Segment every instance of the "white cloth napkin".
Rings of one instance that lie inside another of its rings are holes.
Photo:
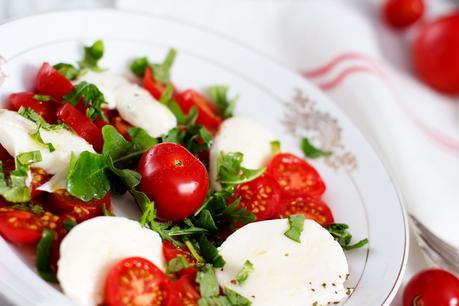
[[[379,21],[379,1],[357,1],[315,0],[306,1],[290,0],[279,1],[261,0],[117,0],[117,7],[145,11],[186,20],[219,31],[261,51],[297,70],[324,90],[340,108],[348,114],[370,141],[376,146],[396,180],[407,205],[408,212],[444,240],[459,248],[459,238],[455,224],[459,215],[459,103],[452,98],[439,95],[409,76],[410,67],[406,51],[409,46],[400,42],[396,35],[385,29]],[[388,63],[389,58],[397,67]]]

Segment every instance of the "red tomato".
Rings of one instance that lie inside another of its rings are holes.
[[[42,191],[37,189],[39,187],[48,181],[52,176],[52,175],[47,174],[46,171],[40,168],[31,168],[31,174],[32,178],[31,187],[31,195],[33,199],[42,193]]]
[[[36,91],[40,94],[45,95],[49,95],[57,100],[61,100],[63,96],[73,90],[73,86],[71,82],[63,75],[50,65],[45,62],[41,67],[38,72],[36,79]]]
[[[279,213],[281,209],[281,190],[279,185],[273,178],[265,174],[249,182],[241,184],[237,186],[234,195],[234,199],[240,198],[240,206],[245,208],[256,216],[256,220],[259,221],[268,219]]]
[[[28,211],[16,210],[8,210],[6,211],[0,211],[0,234],[11,242],[23,244],[34,244],[40,240],[43,228],[48,228],[53,229],[56,227],[59,217],[47,212],[42,215],[38,215]]]
[[[293,196],[305,195],[318,197],[324,193],[326,188],[325,185],[317,171],[303,159],[289,153],[282,153],[276,155],[271,161],[268,166],[268,172],[279,184],[283,192],[283,194]]]
[[[438,269],[428,269],[414,275],[405,288],[403,296],[403,306],[449,306],[458,305],[459,301],[459,279],[452,274],[444,270]]]
[[[62,122],[66,124],[70,127],[81,137],[93,145],[94,149],[99,152],[102,150],[103,144],[103,139],[101,131],[87,116],[78,110],[70,104],[65,104],[58,110],[57,116]]]
[[[45,121],[49,123],[56,123],[57,121],[56,113],[59,106],[59,104],[52,100],[44,102],[35,100],[34,97],[36,94],[32,92],[22,92],[18,93],[14,93],[9,96],[7,102],[7,108],[17,111],[22,107],[27,108],[31,108],[41,116],[42,116]]]
[[[62,241],[68,233],[69,232],[64,226],[64,222],[67,221],[72,221],[76,222],[76,221],[73,217],[66,215],[62,215],[64,216],[60,216],[55,229],[56,234],[57,234],[51,248],[50,260],[50,264],[51,268],[54,272],[57,272],[57,263],[59,259],[60,255],[60,245]]]
[[[208,174],[206,168],[199,160],[183,147],[174,143],[162,143],[155,146],[145,153],[140,160],[138,170],[142,176],[139,189],[146,193],[148,197],[154,200],[157,211],[158,217],[167,220],[179,221],[184,219],[194,213],[202,204],[206,197],[208,189]]]
[[[297,197],[286,197],[282,199],[283,205],[282,203],[283,209],[280,214],[281,217],[287,217],[294,214],[303,214],[307,219],[311,219],[323,226],[326,227],[334,223],[334,219],[331,211],[327,204],[319,199],[311,197],[305,197],[299,196]]]
[[[184,256],[185,258],[192,266],[184,269],[178,272],[178,275],[189,275],[195,277],[197,273],[196,268],[192,267],[196,264],[196,260],[186,246],[179,246],[181,247],[175,246],[171,241],[164,240],[162,247],[164,257],[166,262],[168,262],[173,259],[179,256]]]
[[[391,26],[398,29],[407,27],[413,24],[421,18],[424,13],[425,7],[423,0],[386,0],[383,6],[382,11],[383,16],[386,22]]]
[[[166,305],[166,301],[171,292],[172,283],[165,274],[152,263],[144,258],[136,257],[131,257],[122,260],[113,267],[108,275],[105,285],[105,302],[107,306],[146,306],[144,305],[155,306]]]
[[[145,70],[144,79],[144,88],[149,91],[154,98],[158,100],[160,99],[163,93],[167,87],[167,84],[162,83],[154,79],[153,71],[151,67],[150,67]]]
[[[218,128],[222,121],[222,119],[216,114],[216,110],[211,103],[207,101],[205,97],[199,93],[193,90],[189,89],[179,93],[175,98],[181,109],[187,114],[194,105],[197,108],[198,112],[196,123],[205,126],[208,130],[212,132],[217,132]]]
[[[3,169],[5,173],[5,175],[9,175],[11,171],[15,170],[15,160],[8,152],[4,147],[0,145],[0,159],[2,162]]]
[[[412,48],[412,54],[415,67],[420,78],[435,89],[448,94],[459,94],[459,33],[459,10],[456,13],[437,19],[422,26]]]
[[[200,295],[197,290],[197,286],[195,280],[194,282],[195,277],[188,275],[183,275],[179,280],[175,282],[173,286],[172,293],[165,306],[197,306]]]
[[[110,120],[110,124],[114,126],[120,134],[129,140],[130,138],[130,136],[128,132],[130,128],[134,127],[131,125],[119,116],[116,116]]]
[[[87,202],[81,200],[70,195],[66,189],[62,189],[51,193],[44,193],[42,199],[43,205],[52,212],[58,215],[65,215],[73,217],[78,223],[97,216],[103,215],[103,205],[109,210],[111,210],[111,202],[110,195],[108,192],[105,197],[99,200],[95,200]]]

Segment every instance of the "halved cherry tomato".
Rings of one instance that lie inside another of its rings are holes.
[[[2,164],[4,172],[6,176],[9,176],[10,172],[14,170],[15,170],[15,160],[1,144],[0,146],[0,161],[2,161]]]
[[[177,280],[173,285],[172,293],[165,306],[197,306],[200,298],[200,294],[199,294],[197,289],[197,285],[195,281],[195,277],[188,275],[184,275]]]
[[[113,267],[108,275],[105,285],[105,302],[107,306],[154,306],[167,305],[166,301],[171,293],[172,283],[165,274],[152,263],[146,259],[139,257],[131,257],[122,260]]]
[[[150,92],[151,94],[155,99],[159,100],[164,92],[167,86],[167,84],[162,83],[154,79],[153,69],[150,67],[145,70],[144,79],[144,88]]]
[[[196,123],[204,126],[211,132],[217,132],[218,128],[222,121],[222,118],[218,116],[215,107],[211,103],[207,101],[206,97],[195,91],[190,89],[178,93],[175,98],[181,109],[187,114],[194,105],[198,111],[198,115]]]
[[[114,126],[120,134],[128,140],[130,140],[130,136],[128,132],[130,128],[134,127],[131,125],[122,118],[120,117],[122,116],[116,116],[110,120],[110,124]]]
[[[78,223],[96,216],[103,215],[103,206],[105,205],[106,209],[111,210],[111,201],[109,192],[103,199],[85,202],[69,194],[67,190],[63,189],[50,193],[43,194],[42,202],[44,206],[52,212],[58,215],[67,215],[73,217]]]
[[[76,222],[76,221],[72,216],[66,215],[64,215],[59,217],[56,228],[54,230],[56,233],[56,235],[51,248],[50,261],[50,266],[52,270],[52,271],[57,272],[57,263],[59,259],[60,255],[60,246],[62,241],[68,233],[70,231],[65,228],[64,223],[67,221],[72,221]]]
[[[65,104],[57,111],[57,116],[62,122],[66,124],[70,127],[81,137],[93,145],[94,149],[99,152],[102,150],[103,144],[103,139],[101,131],[87,116],[70,104]]]
[[[179,256],[183,256],[192,266],[189,267],[182,270],[177,273],[179,275],[190,275],[193,277],[195,277],[197,273],[197,269],[193,266],[196,264],[196,260],[186,246],[176,246],[171,242],[164,239],[162,247],[164,257],[166,262],[168,262],[173,259]]]
[[[296,196],[298,197],[282,197],[282,203],[283,209],[280,214],[281,217],[287,217],[291,215],[298,214],[303,214],[307,219],[311,219],[315,221],[321,225],[325,227],[335,222],[331,211],[327,204],[319,199],[311,197]]]
[[[40,194],[44,191],[36,189],[48,181],[52,176],[52,175],[47,174],[46,171],[40,168],[31,168],[31,175],[32,179],[31,184],[31,194],[32,198],[34,198],[40,195]]]
[[[324,193],[326,188],[318,172],[309,164],[303,159],[289,153],[282,153],[276,155],[271,161],[268,166],[268,172],[279,184],[284,194],[290,196],[297,196],[301,195],[314,196],[318,197]]]
[[[0,234],[11,242],[23,244],[33,244],[39,241],[44,228],[54,229],[57,225],[59,217],[47,212],[41,215],[35,214],[29,211],[17,210],[11,211],[0,211]]]
[[[194,213],[203,203],[206,197],[208,189],[208,174],[206,168],[199,160],[183,147],[174,143],[162,143],[153,147],[144,154],[141,158],[138,165],[138,170],[142,176],[139,189],[146,193],[149,198],[154,200],[158,217],[167,220],[182,220]]]
[[[425,7],[423,0],[386,0],[383,6],[382,11],[383,16],[386,22],[391,26],[398,29],[407,27],[413,24],[421,18],[424,13]]]
[[[14,93],[9,96],[7,102],[7,108],[17,111],[22,107],[27,108],[31,108],[41,116],[42,116],[45,121],[49,123],[56,123],[57,121],[56,113],[59,106],[59,103],[53,100],[47,101],[45,102],[34,99],[35,93],[31,92],[22,92],[18,93]]]
[[[447,306],[458,305],[459,299],[459,279],[452,274],[444,270],[438,269],[430,269],[417,273],[419,274],[414,275],[405,288],[403,296],[403,306]]]
[[[71,82],[63,75],[57,71],[54,67],[45,62],[42,65],[38,72],[36,79],[36,89],[37,93],[44,95],[49,95],[56,99],[56,100],[60,101],[65,94],[67,94],[73,90],[73,86]]]
[[[256,220],[259,221],[268,219],[279,213],[281,209],[281,190],[279,184],[270,176],[265,174],[249,182],[241,184],[237,186],[234,195],[234,199],[240,198],[240,206],[245,208],[256,216]]]

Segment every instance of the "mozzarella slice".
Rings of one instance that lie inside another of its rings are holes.
[[[217,181],[217,160],[221,152],[227,153],[232,152],[240,152],[244,154],[243,159],[242,166],[251,169],[257,169],[265,166],[272,156],[271,142],[275,140],[275,138],[268,129],[257,122],[251,119],[243,117],[233,117],[224,121],[220,127],[219,131],[215,137],[210,152],[210,174],[211,186],[215,189],[219,189],[220,185]]]
[[[56,151],[50,152],[48,147],[36,141],[29,135],[37,131],[37,127],[35,123],[12,111],[0,109],[0,143],[8,152],[12,156],[16,156],[21,153],[39,150],[42,156],[42,161],[31,166],[44,169],[48,173],[55,176],[45,184],[39,187],[39,189],[51,192],[61,188],[65,188],[70,160],[72,152],[77,158],[81,152],[86,151],[95,152],[92,146],[83,139],[69,131],[64,129],[53,130],[47,131],[40,128],[40,133],[41,137],[45,143],[52,143]]]
[[[78,306],[89,306],[100,305],[103,301],[103,291],[107,275],[113,265],[122,259],[135,256],[142,257],[149,260],[162,269],[164,265],[162,253],[162,241],[157,233],[146,228],[142,228],[138,222],[119,217],[96,217],[80,224],[73,228],[68,235],[64,238],[60,247],[60,258],[58,262],[58,271],[57,276],[64,293]]]
[[[287,219],[279,219],[259,222],[248,224],[229,236],[219,248],[220,253],[227,262],[223,269],[216,269],[216,274],[220,285],[235,290],[253,302],[251,306],[277,306],[282,305],[309,306],[316,302],[320,305],[339,301],[346,296],[346,289],[343,284],[347,277],[348,267],[345,255],[341,247],[326,230],[314,221],[305,219],[304,229],[301,235],[301,244],[286,237],[284,233],[289,227]],[[247,259],[253,264],[254,268],[243,285],[235,284],[236,276]]]

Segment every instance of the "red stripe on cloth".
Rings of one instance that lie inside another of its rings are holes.
[[[323,66],[309,70],[302,71],[302,75],[307,78],[314,78],[322,75],[327,73],[334,68],[334,67],[342,62],[350,60],[357,59],[362,60],[366,62],[373,62],[373,60],[369,58],[365,55],[360,53],[352,52],[347,52],[349,53],[344,53],[337,56]]]

